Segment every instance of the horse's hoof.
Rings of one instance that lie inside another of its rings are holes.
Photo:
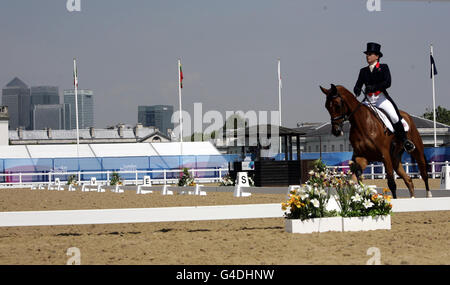
[[[415,199],[415,196],[412,196],[411,199]]]
[[[432,195],[430,191],[427,191],[427,198],[432,198]]]

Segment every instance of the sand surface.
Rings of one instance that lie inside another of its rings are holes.
[[[392,217],[392,229],[364,232],[335,232],[308,234],[291,234],[284,231],[284,218],[184,222],[63,226],[27,227],[8,227],[0,228],[0,264],[66,264],[69,258],[67,250],[73,247],[79,248],[81,264],[277,264],[365,264],[373,255],[367,255],[368,248],[377,247],[380,251],[380,260],[382,264],[450,264],[450,211],[394,213]],[[121,194],[109,193],[53,191],[33,191],[26,189],[0,189],[0,211],[47,210],[189,206],[196,205],[215,205],[261,203],[282,203],[284,195],[260,194],[244,198],[234,198],[231,193],[213,193],[200,197],[179,195],[171,196],[163,196],[158,193],[145,195],[137,195],[132,191]]]

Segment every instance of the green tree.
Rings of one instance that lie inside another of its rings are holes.
[[[446,108],[439,106],[436,109],[436,121],[447,125],[450,125],[450,110],[447,110]],[[433,120],[433,111],[428,108],[427,108],[425,113],[421,116],[426,119]]]

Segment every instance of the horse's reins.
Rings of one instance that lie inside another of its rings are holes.
[[[348,115],[346,113],[342,113],[343,99],[341,102],[341,115],[334,118],[331,118],[331,121],[332,123],[337,121],[343,119],[342,123],[350,119],[353,114],[358,110],[361,105],[363,105],[362,102],[359,102],[358,106]],[[342,98],[341,96],[337,91],[336,95],[332,96],[331,99],[333,99],[337,97],[341,97],[341,100]],[[367,99],[367,97],[365,97],[365,99],[363,101]]]
[[[374,108],[373,104],[372,104],[369,99],[368,101],[367,94],[363,89],[362,91],[364,94],[365,98],[360,103],[358,100],[358,105],[348,116],[346,113],[342,113],[343,99],[341,102],[341,115],[333,118],[331,118],[331,122],[333,123],[337,121],[342,120],[341,124],[350,119],[353,114],[358,110],[361,105],[363,105],[362,102],[366,101]],[[369,108],[380,121],[383,122],[381,118],[376,111],[375,111],[370,108]],[[338,97],[342,98],[338,91],[337,93],[336,91],[336,95],[332,96],[331,99]]]

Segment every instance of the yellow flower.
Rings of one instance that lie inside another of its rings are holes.
[[[383,188],[383,193],[386,193],[390,191],[388,188]]]
[[[373,194],[375,195],[372,195],[371,199],[373,200],[371,201],[375,201],[378,197],[378,194]]]

